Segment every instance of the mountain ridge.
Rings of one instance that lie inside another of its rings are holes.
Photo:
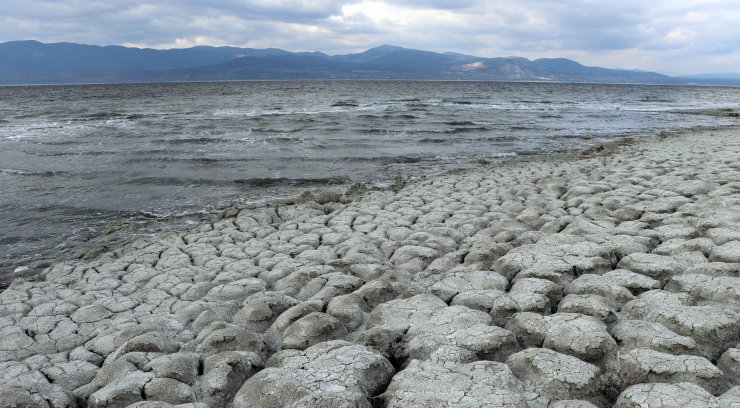
[[[385,44],[359,53],[331,55],[319,51],[307,52],[293,52],[275,48],[258,49],[252,48],[202,46],[180,49],[163,50],[115,45],[106,46],[66,43],[47,44],[32,40],[0,42],[0,84],[41,84],[198,81],[231,80],[309,80],[313,79],[402,80],[477,80],[673,84],[717,81],[713,79],[673,77],[654,72],[584,66],[576,61],[564,58],[543,58],[531,60],[521,57],[480,57],[452,52],[440,53]]]

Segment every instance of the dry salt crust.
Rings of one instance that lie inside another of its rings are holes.
[[[429,178],[394,191],[372,191],[350,201],[329,195],[299,203],[227,210],[221,219],[190,230],[144,239],[96,259],[55,264],[34,281],[16,281],[0,295],[0,407],[356,407],[740,407],[740,130],[713,130],[613,147],[594,153],[516,161],[468,173]]]

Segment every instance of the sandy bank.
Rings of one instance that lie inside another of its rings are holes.
[[[0,406],[107,407],[229,406],[240,407],[482,407],[486,406],[539,407],[646,407],[663,406],[732,407],[740,400],[740,130],[707,130],[555,157],[517,160],[477,171],[428,178],[395,191],[370,191],[347,203],[330,196],[293,204],[228,210],[223,218],[191,230],[141,240],[95,259],[55,264],[34,281],[16,281],[0,295]]]

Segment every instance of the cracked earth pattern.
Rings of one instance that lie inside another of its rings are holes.
[[[604,152],[513,161],[475,171],[427,178],[393,191],[368,191],[352,198],[326,193],[260,207],[230,208],[217,220],[192,229],[141,239],[95,259],[57,263],[32,280],[16,280],[0,294],[0,407],[180,408],[227,407],[621,407],[740,408],[740,131],[708,130],[607,148]]]

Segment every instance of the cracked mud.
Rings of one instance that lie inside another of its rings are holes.
[[[55,264],[34,280],[16,280],[0,296],[0,406],[121,408],[214,407],[711,407],[740,407],[740,131],[709,130],[615,147],[599,154],[518,160],[476,171],[422,179],[395,191],[369,191],[351,200],[334,194],[261,207],[227,209],[219,220],[188,230],[142,239],[96,258]]]

